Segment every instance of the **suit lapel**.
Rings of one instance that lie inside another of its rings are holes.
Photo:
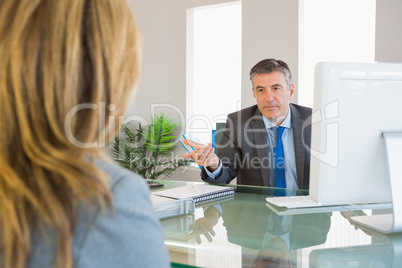
[[[300,113],[291,105],[290,106],[292,115],[291,119],[292,123],[295,151],[295,155],[297,174],[298,183],[300,188],[302,188],[303,184],[304,171],[305,159],[305,151],[302,136],[303,138],[302,128],[303,130],[303,121],[300,117]]]
[[[269,160],[268,156],[267,139],[267,133],[264,122],[263,121],[261,112],[257,109],[254,116],[253,121],[252,119],[250,123],[252,134],[253,140],[253,144],[256,145],[256,149],[258,158],[261,161]],[[260,169],[263,182],[265,186],[270,186],[269,183],[269,170],[261,167]],[[266,164],[266,163],[261,162],[261,164],[267,165]]]

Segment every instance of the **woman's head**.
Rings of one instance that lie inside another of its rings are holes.
[[[0,65],[2,77],[0,81],[2,94],[2,109],[1,129],[5,129],[11,137],[15,135],[40,138],[45,136],[47,141],[64,146],[77,142],[76,146],[96,142],[108,127],[99,125],[99,118],[105,118],[107,124],[111,115],[123,115],[128,97],[139,75],[138,32],[128,7],[124,0],[81,0],[67,1],[35,0],[4,1],[0,2]],[[118,126],[112,128],[114,133]]]
[[[126,0],[0,0],[0,7],[0,205],[0,267],[23,267],[29,253],[29,235],[32,222],[40,222],[54,228],[58,237],[58,253],[55,263],[62,267],[71,267],[71,233],[76,202],[80,200],[89,201],[97,200],[101,205],[111,197],[104,175],[91,163],[83,160],[98,153],[97,144],[112,137],[119,127],[112,118],[123,115],[129,98],[139,76],[139,32]]]

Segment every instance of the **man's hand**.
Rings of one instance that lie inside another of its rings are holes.
[[[212,242],[212,237],[215,236],[215,231],[214,233],[213,227],[217,224],[220,217],[220,213],[216,208],[212,206],[206,210],[203,217],[196,220],[193,232],[187,235],[187,239],[191,239],[194,238],[197,244],[201,244],[201,236],[204,235],[206,239],[210,242]]]
[[[218,156],[214,153],[214,149],[210,143],[206,145],[200,144],[188,139],[184,139],[183,142],[187,145],[194,147],[194,151],[182,155],[184,158],[189,159],[193,159],[198,165],[206,167],[211,172],[215,171],[219,166],[219,160]]]

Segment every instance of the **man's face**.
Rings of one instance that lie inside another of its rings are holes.
[[[288,88],[285,77],[283,73],[279,71],[277,71],[267,74],[258,74],[254,76],[253,81],[253,95],[257,102],[258,107],[262,114],[266,116],[270,121],[277,125],[280,125],[288,114],[290,100],[294,92],[294,84],[291,84],[290,88]]]

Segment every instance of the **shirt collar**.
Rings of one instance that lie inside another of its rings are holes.
[[[286,117],[280,126],[283,127],[290,129],[291,127],[291,110],[289,106],[289,111]],[[264,115],[263,114],[263,119],[266,129],[270,129],[276,127],[278,127],[273,123]]]

